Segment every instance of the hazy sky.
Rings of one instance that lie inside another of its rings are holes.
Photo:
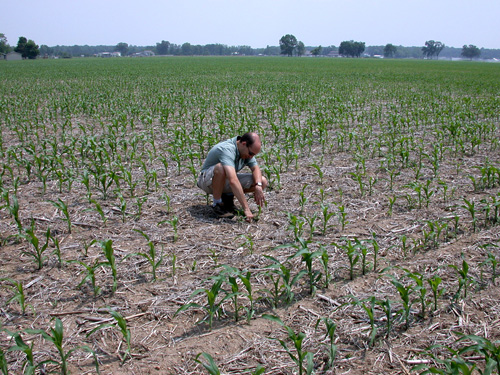
[[[461,47],[465,44],[473,44],[481,48],[500,48],[500,0],[279,0],[61,0],[0,0],[0,32],[5,34],[11,46],[15,46],[20,36],[32,39],[39,45],[115,45],[120,42],[142,46],[153,45],[164,40],[177,44],[185,43],[200,44],[219,43],[229,45],[248,45],[254,47],[277,46],[282,35],[293,34],[307,46],[338,46],[342,40],[362,41],[368,45],[384,45],[388,43],[406,46],[423,46],[426,40],[442,41],[446,46]]]

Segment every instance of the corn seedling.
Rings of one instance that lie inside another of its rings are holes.
[[[198,303],[192,302],[185,304],[178,309],[174,315],[175,316],[184,311],[190,308],[198,308],[204,310],[206,313],[206,317],[197,323],[208,321],[209,330],[212,330],[214,317],[220,317],[222,314],[222,303],[231,295],[225,292],[225,296],[219,298],[219,295],[224,291],[222,288],[223,278],[221,277],[214,278],[214,282],[210,288],[201,288],[196,290],[191,294],[190,299],[200,294],[205,294],[206,298],[206,304],[202,305]]]
[[[117,324],[108,323],[102,324],[90,331],[87,335],[87,337],[98,331],[107,327],[118,327],[126,344],[126,349],[123,354],[121,358],[123,364],[127,358],[127,357],[131,358],[131,332],[127,325],[126,319],[118,312],[109,308],[109,312]]]
[[[305,206],[308,200],[308,199],[305,194],[305,190],[308,185],[306,184],[304,184],[299,194],[299,198],[300,212],[303,213],[305,209]]]
[[[6,304],[8,305],[13,302],[16,301],[18,302],[21,309],[21,312],[24,316],[27,307],[23,284],[22,282],[18,281],[8,278],[2,278],[0,281],[5,281],[11,284],[9,285],[1,285],[3,286],[10,289],[14,291],[14,295],[10,298],[7,300]]]
[[[361,301],[354,297],[352,297],[353,301],[352,304],[356,306],[361,306],[366,313],[368,317],[370,325],[369,346],[372,347],[375,341],[377,333],[377,326],[375,322],[375,307],[377,302],[376,298],[373,296]]]
[[[455,265],[448,265],[455,270],[458,278],[458,288],[453,299],[458,300],[460,297],[463,289],[463,298],[467,297],[468,286],[472,283],[472,279],[469,275],[469,266],[465,259],[463,259],[461,268]]]
[[[322,252],[320,251],[311,252],[309,248],[309,242],[299,238],[299,243],[295,245],[290,245],[299,250],[294,254],[287,259],[290,260],[300,256],[302,261],[306,264],[306,272],[308,277],[309,283],[309,292],[311,295],[315,293],[316,286],[320,279],[322,275],[320,271],[313,270],[313,263],[314,259],[322,256]],[[284,246],[290,246],[289,244]]]
[[[326,204],[321,204],[322,219],[322,235],[324,236],[329,227],[328,223],[331,218],[335,215],[334,212],[329,212],[329,206]]]
[[[43,254],[47,250],[51,237],[50,228],[46,230],[45,237],[45,244],[41,246],[39,238],[35,235],[35,223],[33,219],[32,219],[30,227],[24,229],[25,233],[23,237],[32,245],[33,249],[28,251],[29,250],[23,250],[22,253],[29,256],[33,257],[37,264],[37,269],[39,270],[43,267],[43,263],[46,258]]]
[[[96,279],[96,270],[102,265],[96,258],[93,263],[88,265],[84,262],[79,260],[73,260],[68,263],[77,263],[84,267],[86,272],[85,276],[82,280],[77,286],[80,287],[88,280],[90,280],[92,286],[94,297],[96,297],[100,293],[101,289],[97,284]]]
[[[397,198],[395,195],[391,197],[388,197],[389,204],[388,215],[390,217],[392,217],[394,204],[395,204]]]
[[[368,267],[367,263],[368,247],[363,243],[356,238],[355,240],[356,246],[360,251],[361,253],[361,259],[362,271],[362,275],[365,275],[367,271],[367,267]]]
[[[476,214],[476,210],[475,203],[474,201],[470,201],[465,198],[464,199],[465,205],[460,206],[462,207],[469,211],[470,214],[472,218],[473,232],[476,232],[477,221]]]
[[[167,220],[168,223],[172,226],[173,232],[173,242],[176,242],[178,239],[178,227],[179,219],[178,217],[174,215],[171,220]]]
[[[71,221],[67,204],[63,202],[59,197],[57,201],[50,201],[50,203],[51,203],[64,214],[64,220],[66,221],[68,228],[68,233],[71,233]]]
[[[433,297],[434,306],[433,311],[436,311],[438,307],[438,298],[444,293],[445,289],[443,288],[439,288],[440,283],[441,285],[442,279],[438,276],[436,275],[426,280],[430,286],[432,291]]]
[[[0,347],[0,370],[2,374],[3,375],[8,375],[8,363],[4,352]]]
[[[472,345],[467,345],[459,349],[459,354],[462,355],[466,353],[471,352],[480,356],[484,357],[484,370],[483,374],[495,373],[500,373],[500,340],[491,341],[486,338],[480,336],[474,335],[465,335],[458,339],[457,342],[468,341],[472,341]]]
[[[337,206],[339,210],[339,223],[340,221],[342,231],[344,231],[345,227],[349,222],[347,219],[347,214],[345,211],[345,206],[342,204],[337,205]]]
[[[418,298],[420,305],[420,317],[425,320],[426,308],[428,304],[426,295],[427,291],[426,287],[424,286],[425,282],[424,276],[417,272],[412,272],[407,269],[403,269],[406,273],[405,276],[410,278],[414,280],[416,285],[412,289],[418,293]]]
[[[312,374],[314,367],[313,357],[313,353],[305,351],[302,347],[303,341],[306,337],[304,333],[302,332],[297,333],[293,331],[293,329],[283,323],[283,322],[279,317],[272,315],[267,314],[263,314],[263,317],[271,321],[276,322],[286,329],[289,338],[292,342],[294,346],[296,354],[290,349],[284,340],[277,339],[290,357],[297,366],[298,366],[299,374],[300,375],[304,374],[304,364],[307,364],[306,373],[307,375]]]
[[[349,261],[349,274],[350,280],[354,280],[354,271],[355,267],[359,260],[360,256],[359,254],[357,245],[354,243],[349,239],[344,239],[345,241],[345,245],[341,245],[333,242],[332,245],[333,245],[340,249],[345,251]]]
[[[205,352],[201,352],[203,353],[199,353],[195,358],[194,361],[200,364],[207,370],[210,375],[220,375],[221,373],[219,369],[212,356]],[[206,362],[202,362],[199,358],[202,356],[205,358]]]
[[[287,214],[289,223],[288,228],[288,230],[292,230],[294,235],[294,238],[296,241],[303,236],[303,227],[305,223],[305,221],[301,218],[296,216],[289,212]]]
[[[34,341],[31,342],[31,345],[28,345],[23,339],[20,333],[13,333],[11,335],[14,339],[15,343],[16,344],[8,348],[8,351],[19,351],[24,353],[26,358],[23,364],[23,373],[27,375],[34,375],[36,368],[42,365],[42,363],[35,365],[34,360],[34,355],[33,351]]]
[[[337,354],[337,347],[335,343],[335,331],[337,326],[331,319],[327,317],[322,318],[318,319],[315,326],[316,331],[320,322],[324,322],[326,330],[325,338],[329,338],[328,352],[329,356],[326,368],[328,369],[333,367],[334,362]]]
[[[270,270],[265,274],[272,279],[273,289],[265,289],[272,294],[275,307],[277,307],[279,301],[282,299],[286,305],[291,304],[294,298],[293,287],[301,278],[306,272],[304,269],[292,278],[291,272],[291,268],[287,267],[288,266],[271,256],[264,255],[264,257],[274,262],[266,268]]]
[[[422,375],[431,373],[435,374],[450,375],[472,375],[476,373],[476,365],[469,362],[460,356],[459,350],[456,350],[450,347],[444,347],[451,355],[449,358],[441,358],[434,354],[434,349],[442,347],[439,345],[434,345],[428,348],[427,347],[425,354],[431,357],[434,363],[437,363],[441,367],[436,367],[426,363],[415,366],[410,371],[417,371],[426,370],[419,373]]]
[[[310,165],[314,168],[315,168],[318,174],[318,181],[320,185],[323,185],[323,180],[324,174],[320,166],[316,163],[314,163]]]
[[[327,249],[323,246],[321,246],[321,263],[323,267],[325,283],[324,281],[324,287],[327,288],[329,287],[329,284],[332,279],[332,276],[329,267],[329,255]]]
[[[157,281],[157,270],[161,263],[163,259],[163,254],[158,256],[155,245],[151,240],[148,235],[139,229],[133,229],[144,237],[148,243],[149,250],[148,253],[142,252],[135,253],[127,255],[124,260],[131,256],[139,256],[144,258],[148,262],[151,267],[151,272],[146,273],[151,273],[152,277],[152,281]]]
[[[101,218],[102,222],[103,220],[103,225],[105,226],[108,219],[101,206],[100,203],[93,199],[90,199],[90,202],[94,204],[96,210]]]
[[[393,277],[392,278],[391,282],[396,288],[398,292],[402,302],[402,308],[400,311],[405,322],[406,329],[408,329],[410,325],[410,315],[412,302],[410,298],[411,293],[414,289],[410,286],[406,286],[401,283]]]
[[[63,326],[62,322],[59,318],[55,318],[55,327],[50,329],[50,334],[42,330],[33,330],[29,329],[25,331],[32,334],[40,334],[46,341],[50,342],[54,345],[58,352],[59,356],[59,361],[51,360],[45,361],[45,363],[53,363],[60,366],[61,370],[61,374],[65,375],[69,374],[68,365],[67,361],[70,355],[75,351],[79,349],[82,349],[94,355],[95,363],[98,374],[99,372],[98,363],[94,352],[87,346],[81,346],[65,351],[65,348],[63,346]]]
[[[392,302],[390,299],[386,298],[385,300],[376,300],[376,304],[380,306],[384,312],[385,313],[386,321],[386,338],[389,338],[392,330],[393,322],[393,318]]]
[[[112,272],[113,282],[113,293],[116,291],[117,287],[117,273],[116,262],[114,252],[114,250],[112,246],[112,240],[109,240],[105,241],[101,241],[100,244],[105,256],[107,260],[108,261],[102,262],[99,264],[102,265],[110,267]]]
[[[488,251],[486,259],[481,263],[482,266],[485,265],[489,264],[491,267],[492,278],[492,282],[495,286],[495,283],[497,275],[496,268],[497,270],[498,261],[495,255],[492,251]],[[488,244],[482,245],[481,247],[485,248],[485,249],[489,247],[497,247],[499,246],[494,244],[490,243]]]

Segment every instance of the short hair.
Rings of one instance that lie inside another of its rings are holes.
[[[237,140],[241,142],[246,142],[246,145],[250,147],[251,146],[254,144],[255,140],[254,134],[249,132],[247,132],[243,136],[239,136],[238,135]]]

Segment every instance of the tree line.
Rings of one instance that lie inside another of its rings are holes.
[[[0,55],[13,51],[21,53],[23,58],[33,59],[39,56],[46,57],[50,56],[65,57],[95,56],[104,52],[120,52],[122,56],[133,55],[145,51],[151,51],[157,55],[191,56],[209,56],[242,55],[251,56],[255,55],[276,56],[282,55],[289,56],[303,56],[307,54],[314,56],[342,56],[347,57],[380,56],[387,58],[425,58],[430,59],[442,57],[447,58],[456,58],[460,57],[470,59],[481,58],[485,59],[500,58],[500,50],[479,48],[471,44],[465,45],[461,48],[447,47],[443,42],[431,40],[426,41],[423,47],[412,47],[396,46],[390,43],[383,46],[366,46],[364,42],[350,40],[341,42],[338,47],[333,45],[327,46],[306,46],[292,34],[287,34],[281,37],[278,46],[267,46],[263,48],[253,48],[249,46],[231,46],[220,44],[194,45],[186,42],[180,45],[163,40],[151,46],[135,46],[122,42],[115,45],[105,45],[91,46],[87,45],[59,46],[50,47],[46,45],[39,46],[32,40],[25,37],[20,37],[16,46],[12,47],[8,44],[6,36],[0,32]]]

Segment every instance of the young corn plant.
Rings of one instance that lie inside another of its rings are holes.
[[[20,305],[22,315],[24,315],[26,311],[26,307],[27,307],[23,283],[19,281],[8,278],[2,278],[0,281],[5,281],[11,284],[9,285],[1,285],[14,291],[14,295],[6,301],[7,305],[15,301]]]
[[[469,274],[469,266],[465,259],[463,259],[461,268],[455,265],[448,265],[455,270],[458,277],[458,288],[453,299],[458,300],[461,295],[463,289],[463,298],[467,298],[468,286],[472,283],[473,279]]]
[[[415,281],[415,285],[413,288],[414,291],[418,292],[418,298],[420,305],[420,317],[425,320],[426,309],[428,305],[428,301],[426,296],[427,294],[427,290],[425,286],[425,280],[423,275],[417,272],[412,272],[407,269],[403,269],[406,273],[405,276],[410,278]]]
[[[321,262],[323,269],[325,282],[324,280],[324,287],[328,289],[329,285],[333,278],[331,274],[331,272],[329,268],[329,255],[327,250],[325,246],[321,246]]]
[[[82,280],[78,285],[78,289],[88,280],[90,280],[94,296],[95,298],[100,294],[101,288],[97,285],[96,276],[96,270],[100,268],[102,264],[97,258],[92,264],[87,264],[80,260],[73,260],[68,263],[77,263],[84,267],[86,272],[85,276]]]
[[[354,243],[349,239],[344,238],[345,242],[345,245],[341,245],[334,242],[331,244],[333,245],[340,249],[345,251],[349,261],[349,274],[350,280],[354,280],[354,269],[360,258],[360,254],[359,254],[357,245]]]
[[[286,329],[289,338],[292,342],[295,348],[295,352],[290,349],[284,340],[277,339],[290,357],[297,366],[299,371],[299,375],[304,375],[304,365],[307,365],[305,373],[308,375],[313,373],[314,367],[313,357],[313,353],[305,351],[302,347],[303,341],[305,339],[306,335],[302,332],[297,333],[293,331],[293,329],[283,323],[283,322],[279,317],[272,315],[268,314],[264,314],[263,317],[271,321],[276,322]]]
[[[473,230],[474,234],[476,232],[477,222],[475,202],[471,200],[472,201],[470,201],[465,198],[464,199],[465,205],[460,206],[462,207],[469,211],[470,214],[472,219]]]
[[[194,361],[200,364],[207,370],[210,375],[220,375],[221,373],[219,369],[212,356],[205,352],[201,352],[203,353],[199,353],[195,358]],[[206,362],[202,362],[199,358],[202,356],[205,358]]]
[[[404,285],[393,277],[392,278],[391,283],[395,286],[400,296],[402,303],[402,308],[400,311],[405,322],[405,328],[408,329],[410,325],[410,318],[411,308],[412,302],[410,298],[411,293],[414,289],[410,286],[406,286]]]
[[[23,250],[22,253],[29,256],[33,257],[37,264],[37,268],[38,270],[42,269],[44,260],[47,258],[44,255],[44,253],[47,249],[50,242],[51,235],[49,227],[45,234],[45,244],[43,245],[40,244],[40,240],[35,233],[35,224],[34,219],[32,219],[30,227],[24,228],[25,234],[22,236],[33,246],[33,250]]]
[[[148,235],[139,229],[133,229],[140,234],[147,240],[149,249],[148,253],[142,252],[135,253],[127,255],[124,260],[131,256],[139,256],[144,258],[148,262],[151,267],[151,272],[146,273],[151,273],[152,277],[152,282],[157,281],[157,271],[163,260],[163,255],[157,253],[155,245]]]
[[[286,263],[282,263],[274,257],[265,254],[264,257],[274,262],[266,268],[270,269],[265,273],[271,280],[273,285],[273,289],[263,289],[272,296],[273,305],[277,307],[281,299],[287,306],[293,302],[294,296],[293,288],[306,272],[305,270],[301,270],[298,274],[292,277],[291,270]]]
[[[23,369],[23,373],[29,375],[34,375],[36,369],[44,363],[37,364],[35,365],[34,359],[34,355],[33,351],[34,341],[29,345],[24,341],[20,333],[16,332],[17,333],[9,333],[14,339],[15,343],[16,344],[8,348],[8,351],[16,351],[23,352],[26,358],[25,359],[22,367]]]
[[[114,294],[117,288],[117,272],[116,261],[114,253],[114,250],[112,246],[112,240],[108,240],[106,241],[101,241],[100,244],[105,256],[107,260],[108,261],[101,262],[100,265],[103,265],[111,268],[113,280],[113,286],[112,290]]]
[[[325,338],[329,338],[329,345],[327,345],[329,355],[327,364],[326,369],[332,368],[337,354],[337,346],[335,343],[335,331],[337,326],[331,319],[327,317],[322,318],[318,319],[315,326],[315,330],[317,330],[320,322],[324,322],[326,330]]]
[[[64,214],[64,220],[66,221],[68,228],[68,233],[71,233],[72,226],[71,221],[67,204],[63,202],[59,197],[57,201],[50,201],[50,203],[51,203]]]
[[[329,211],[329,206],[326,204],[321,204],[321,208],[322,218],[322,235],[324,236],[329,228],[330,227],[328,223],[331,218],[335,215],[335,213]]]
[[[321,251],[316,251],[312,252],[309,248],[309,242],[299,238],[299,243],[291,246],[299,250],[294,254],[287,259],[290,260],[300,256],[302,261],[306,264],[306,272],[308,277],[309,283],[309,292],[312,296],[316,289],[317,284],[321,278],[322,275],[321,272],[313,269],[313,263],[314,259],[322,256],[323,252]]]
[[[109,312],[115,321],[115,324],[109,323],[102,324],[90,331],[87,335],[87,337],[91,336],[95,332],[108,327],[114,327],[112,328],[118,327],[126,344],[126,348],[121,357],[122,365],[126,361],[127,357],[132,358],[131,354],[132,350],[131,345],[131,332],[127,325],[126,319],[118,312],[109,308]]]
[[[369,337],[369,346],[372,347],[375,341],[378,329],[375,320],[375,307],[378,300],[373,296],[361,301],[354,297],[352,304],[356,306],[361,306],[366,313],[368,317],[371,329]]]
[[[442,280],[439,276],[435,275],[434,276],[428,279],[427,280],[431,288],[433,296],[433,302],[434,302],[433,306],[433,311],[437,311],[438,305],[438,298],[444,293],[445,289],[443,288],[439,288],[440,283],[441,284]]]
[[[450,375],[472,375],[477,373],[476,370],[477,365],[467,361],[460,356],[459,350],[456,350],[450,347],[444,347],[451,355],[449,358],[440,358],[434,353],[434,349],[443,347],[440,345],[433,345],[426,349],[425,354],[431,357],[434,363],[440,365],[439,367],[433,366],[427,363],[416,365],[411,370],[412,372],[417,371],[426,370],[419,373],[422,375],[431,373],[435,374]]]
[[[91,348],[85,345],[70,349],[71,350],[66,351],[63,344],[63,326],[62,321],[58,318],[56,318],[55,323],[55,327],[50,329],[50,333],[48,333],[43,330],[34,330],[30,329],[26,330],[27,333],[34,334],[40,334],[47,341],[53,344],[57,350],[59,355],[59,361],[55,360],[49,360],[44,363],[53,363],[61,367],[61,374],[65,375],[69,374],[68,365],[67,361],[70,355],[77,350],[81,349],[93,354],[94,356],[97,372],[99,372],[98,362],[95,354]]]
[[[497,270],[498,261],[495,255],[492,251],[488,251],[486,259],[480,264],[483,265],[488,265],[488,263],[491,267],[491,275],[492,273],[491,279],[494,286],[496,284],[495,283],[497,275],[496,268]],[[498,247],[498,245],[493,244],[489,243],[491,244],[487,244],[480,246],[486,248],[491,246],[494,247]]]
[[[178,309],[174,315],[175,316],[184,311],[190,308],[196,308],[205,310],[206,314],[205,318],[197,323],[208,322],[209,329],[212,330],[214,317],[218,317],[222,316],[222,304],[226,299],[231,297],[230,293],[226,293],[222,287],[223,281],[223,277],[215,277],[214,282],[210,288],[201,288],[196,290],[191,294],[190,299],[200,294],[205,294],[207,300],[205,306],[198,303],[192,302],[185,304]],[[220,294],[226,294],[223,297],[219,297]]]

